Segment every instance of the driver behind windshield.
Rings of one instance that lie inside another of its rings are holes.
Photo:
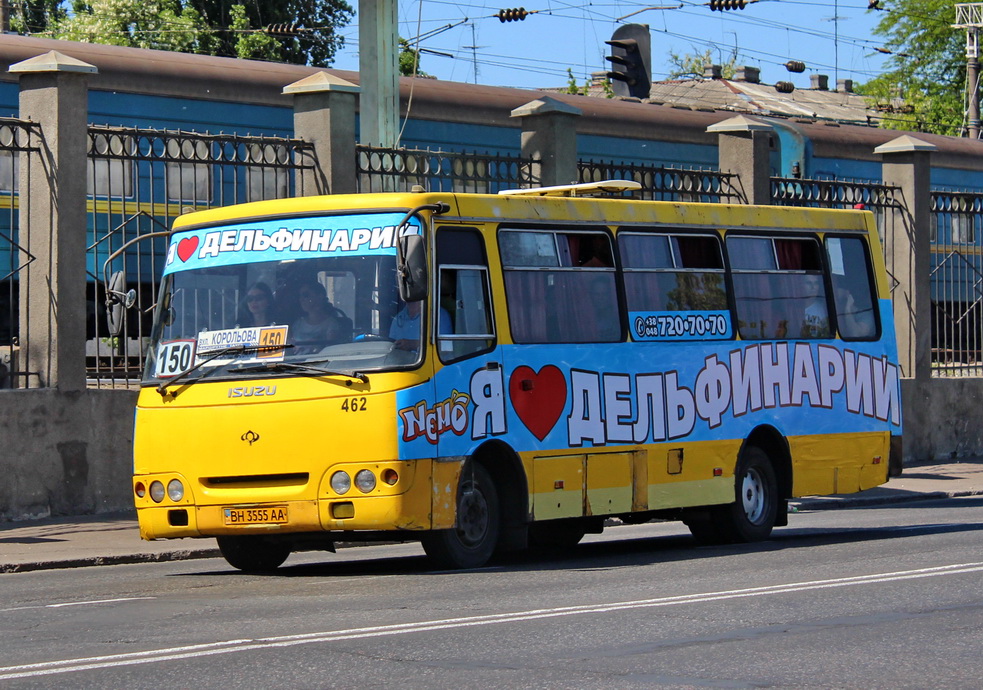
[[[308,346],[315,350],[327,345],[352,341],[352,321],[339,309],[330,302],[322,284],[315,279],[301,283],[296,294],[301,316],[290,325],[290,339],[300,347]]]

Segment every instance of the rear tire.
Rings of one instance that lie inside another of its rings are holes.
[[[776,475],[770,460],[765,452],[757,446],[747,446],[742,453],[735,474],[735,502],[727,505],[711,507],[707,514],[685,521],[694,537],[702,544],[743,543],[765,540],[769,537],[775,524],[780,503]]]
[[[273,572],[286,560],[290,553],[290,546],[257,536],[226,536],[217,538],[218,545],[223,557],[231,566],[245,572],[250,573]]]
[[[456,525],[453,529],[433,531],[423,537],[422,544],[427,556],[439,567],[451,569],[465,569],[481,567],[490,559],[497,545],[501,528],[499,502],[496,488],[488,471],[480,463],[470,462],[463,469],[458,491]]]

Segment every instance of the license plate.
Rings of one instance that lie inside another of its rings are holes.
[[[229,507],[223,508],[225,525],[256,524],[286,524],[288,520],[288,511],[286,506],[272,506],[259,508],[237,508]]]

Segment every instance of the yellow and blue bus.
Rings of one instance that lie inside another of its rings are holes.
[[[900,382],[889,290],[870,212],[633,200],[629,183],[611,182],[486,194],[430,193],[321,196],[245,204],[180,216],[171,233],[136,417],[133,489],[143,538],[214,537],[230,565],[249,572],[276,569],[292,551],[332,549],[336,540],[420,540],[428,556],[442,567],[477,568],[498,552],[529,547],[567,548],[610,521],[682,520],[702,543],[763,540],[787,521],[787,501],[796,496],[857,492],[884,483],[901,434]]]

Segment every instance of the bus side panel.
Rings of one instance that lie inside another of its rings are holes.
[[[689,507],[729,503],[734,500],[734,473],[741,439],[679,444],[664,444],[650,448],[648,455],[648,510],[654,510],[679,507]],[[714,475],[715,469],[720,471],[719,477]]]
[[[793,496],[822,495],[857,492],[885,483],[887,479],[890,433],[881,432],[862,434],[838,434],[822,436],[796,436],[788,439],[793,461]]]
[[[433,463],[433,474],[431,504],[431,521],[432,529],[449,529],[454,527],[456,522],[456,505],[457,491],[463,464],[458,458],[439,459]]]

